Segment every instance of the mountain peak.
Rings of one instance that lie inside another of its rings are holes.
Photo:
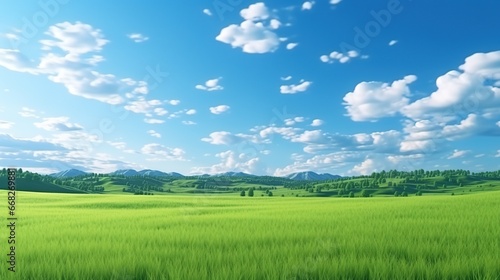
[[[308,180],[315,181],[328,180],[340,178],[342,176],[336,175],[334,175],[327,173],[318,174],[318,173],[311,171],[305,171],[301,172],[298,172],[290,174],[284,177],[294,180]]]

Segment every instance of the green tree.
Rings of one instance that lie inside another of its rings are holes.
[[[400,195],[398,191],[395,191],[394,196],[399,197],[399,195]]]
[[[248,196],[251,197],[255,196],[254,195],[254,189],[252,188],[250,188],[248,192]]]
[[[365,189],[363,189],[361,193],[361,196],[364,197],[369,197],[369,192]]]
[[[240,196],[244,197],[245,195],[245,191],[243,191],[245,190],[241,191]]]
[[[354,197],[354,192],[351,191],[349,194],[349,197],[352,198]]]
[[[273,196],[273,195],[272,191],[269,191],[268,196]]]

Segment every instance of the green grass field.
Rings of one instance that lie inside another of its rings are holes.
[[[7,260],[8,246],[7,242],[8,228],[3,227],[1,234],[3,258],[0,279],[337,279],[500,279],[500,191],[474,192],[467,195],[356,198],[272,197],[250,197],[191,195],[181,196],[85,195],[17,192],[16,273],[9,272]],[[1,196],[7,206],[6,192],[2,191]]]

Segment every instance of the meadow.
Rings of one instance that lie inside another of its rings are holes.
[[[490,191],[458,195],[352,198],[286,197],[252,197],[201,195],[148,196],[93,194],[84,195],[22,192],[17,192],[17,264],[15,273],[9,272],[7,263],[2,260],[1,279],[288,279],[500,279],[500,205],[500,191]],[[7,228],[2,227],[1,251],[7,252]],[[6,205],[6,192],[1,190],[1,196]]]

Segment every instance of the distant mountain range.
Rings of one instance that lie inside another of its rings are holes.
[[[58,178],[64,178],[75,177],[80,176],[88,174],[87,173],[80,170],[74,169],[70,169],[68,170],[63,171],[56,173],[50,174],[50,176]]]
[[[138,176],[143,176],[174,177],[181,178],[185,176],[181,174],[174,172],[164,172],[156,170],[144,169],[146,170],[137,171],[133,169],[122,169],[109,173],[109,175]],[[299,172],[290,174],[283,177],[293,180],[308,180],[312,181],[329,180],[340,178],[341,176],[337,175],[333,175],[328,173],[324,173],[320,174],[310,171],[303,172]],[[58,172],[59,173],[50,174],[50,176],[58,178],[67,178],[80,176],[89,174],[83,171],[75,169],[69,169],[69,170]],[[199,177],[251,177],[257,175],[254,175],[242,172],[226,172],[214,175],[204,174]]]
[[[326,180],[330,180],[340,178],[342,177],[338,175],[334,175],[327,173],[318,174],[314,172],[310,171],[306,171],[304,172],[299,172],[290,174],[284,177],[294,180],[310,180],[315,181]]]

